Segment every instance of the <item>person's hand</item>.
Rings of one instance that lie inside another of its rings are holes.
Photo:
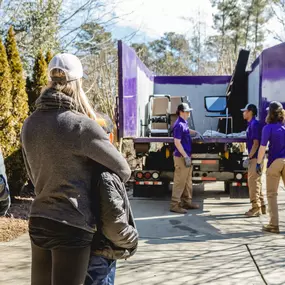
[[[257,162],[256,168],[256,172],[260,177],[262,174],[261,164],[258,164]]]
[[[189,156],[185,156],[187,157],[184,157],[185,165],[188,169],[191,165],[191,158]]]
[[[247,169],[249,167],[250,159],[251,158],[248,158],[244,160],[243,163],[243,168]]]
[[[203,136],[198,132],[196,130],[196,133],[195,138],[201,140],[203,143],[205,141]]]
[[[202,142],[205,142],[205,140],[203,136],[199,133],[197,133],[197,134],[199,138]]]

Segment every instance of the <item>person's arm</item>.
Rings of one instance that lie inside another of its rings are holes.
[[[253,145],[251,150],[249,154],[249,159],[253,159],[252,158],[255,154],[257,151],[259,147],[259,140],[255,139],[253,142]]]
[[[266,151],[266,146],[260,146],[258,154],[257,163],[257,164],[261,164],[264,158]]]
[[[270,139],[270,133],[271,135],[270,126],[268,125],[263,128],[262,133],[260,146],[258,154],[257,164],[261,164],[264,158],[266,150],[266,148]]]
[[[174,139],[174,143],[179,152],[184,158],[188,157],[188,156],[185,151],[181,143],[182,136],[183,132],[183,125],[182,127],[179,123],[177,126],[175,126],[173,133]]]
[[[249,154],[249,159],[252,159],[256,153],[260,145],[261,133],[260,134],[261,128],[260,123],[256,121],[256,122],[253,126],[252,131],[253,145],[251,150]]]
[[[115,245],[121,248],[128,249],[132,249],[136,247],[138,242],[138,232],[134,227],[129,224],[129,218],[126,213],[125,208],[125,202],[120,194],[117,189],[118,185],[110,177],[111,174],[107,173],[103,173],[102,176],[100,188],[100,219],[102,226],[102,231],[103,235]]]
[[[174,143],[179,152],[184,158],[188,156],[185,151],[181,143],[181,139],[174,138]]]
[[[190,135],[195,136],[199,133],[198,132],[194,130],[190,129],[189,128]]]
[[[100,164],[104,166],[108,169],[117,174],[122,180],[124,182],[128,181],[131,175],[131,171],[129,166],[126,160],[118,150],[114,146],[109,140],[107,135],[99,124],[94,121],[90,119],[85,119],[82,124],[80,142],[81,140],[81,153],[86,156]]]
[[[35,185],[34,180],[32,176],[32,174],[28,163],[24,149],[22,147],[22,153],[24,162],[28,176],[31,181],[33,185]]]
[[[31,172],[29,164],[27,159],[25,150],[23,144],[22,134],[21,132],[20,141],[22,145],[22,154],[26,170],[29,178],[33,185],[34,187],[35,183],[35,182],[32,176],[32,172]]]

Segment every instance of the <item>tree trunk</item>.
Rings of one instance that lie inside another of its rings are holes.
[[[250,7],[249,6],[246,20],[246,24],[245,39],[244,47],[247,48],[248,37],[249,33],[250,23],[250,18],[252,14],[252,9],[254,0],[252,0]]]
[[[258,40],[258,36],[259,20],[259,15],[260,15],[259,11],[257,11],[255,23],[255,35],[254,50],[254,56],[256,59],[257,53],[257,48]]]

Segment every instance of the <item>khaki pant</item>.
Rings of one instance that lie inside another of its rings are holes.
[[[267,171],[266,179],[267,193],[268,204],[268,208],[270,219],[270,224],[278,227],[279,223],[278,207],[277,200],[278,190],[281,176],[284,184],[285,186],[285,159],[276,159],[270,166]]]
[[[261,178],[262,177],[257,174],[256,169],[257,159],[251,159],[249,164],[248,173],[248,186],[249,190],[250,202],[252,203],[253,207],[259,207],[259,208],[265,204],[264,201],[264,197],[262,191],[262,187]]]
[[[181,202],[186,203],[191,203],[192,201],[192,172],[193,168],[192,166],[188,168],[185,165],[184,158],[182,157],[174,157],[174,164],[175,168],[174,177],[174,183],[172,193],[171,205],[174,206],[181,203]]]

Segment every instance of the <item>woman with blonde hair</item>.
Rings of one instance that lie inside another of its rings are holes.
[[[111,143],[104,131],[95,120],[96,116],[82,88],[83,69],[80,61],[76,56],[69,54],[58,54],[51,61],[48,68],[49,84],[36,102],[36,111],[25,121],[22,131],[23,156],[29,176],[35,188],[36,196],[31,208],[29,227],[29,231],[32,247],[32,264],[31,285],[78,285],[84,283],[90,254],[90,248],[95,228],[95,223],[90,201],[92,173],[94,173],[94,166],[98,165],[98,169],[103,166],[117,174],[124,183],[128,180],[131,172],[127,162]]]
[[[267,168],[266,181],[268,205],[268,209],[270,217],[269,224],[263,227],[263,231],[274,233],[279,233],[279,220],[277,199],[278,191],[280,181],[281,177],[285,186],[285,128],[284,124],[285,116],[285,112],[281,103],[280,102],[272,101],[267,109],[268,113],[266,120],[267,125],[263,128],[260,148],[259,150],[257,163],[256,170],[259,175],[262,175],[261,164],[263,159],[266,151],[267,144],[269,143],[268,161]]]

